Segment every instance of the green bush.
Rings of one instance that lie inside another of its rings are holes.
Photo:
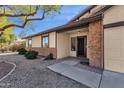
[[[28,51],[24,48],[19,49],[17,50],[19,55],[23,55]]]
[[[25,57],[28,59],[36,59],[38,55],[38,52],[34,51],[28,51],[27,53],[26,51]]]

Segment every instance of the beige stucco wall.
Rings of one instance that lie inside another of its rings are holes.
[[[49,34],[47,32],[46,34],[42,34],[42,36],[48,36]]]
[[[103,24],[107,24],[121,21],[124,21],[124,10],[123,12],[124,8],[124,5],[116,5],[118,6],[114,6],[107,10],[104,14]]]
[[[52,32],[48,34],[44,34],[37,36],[32,37],[32,47],[41,47],[42,43],[41,45],[42,40],[41,42],[42,36],[49,36],[49,48],[55,48],[56,46],[56,32]],[[28,39],[26,39],[26,47],[28,47]]]
[[[49,47],[51,48],[55,48],[56,46],[55,42],[56,44],[56,32],[52,32],[50,33],[49,34]]]
[[[32,37],[32,47],[41,47],[41,36],[34,36],[36,37]]]
[[[120,26],[122,27],[118,27],[106,29],[104,31],[104,59],[105,69],[111,70],[114,71],[123,72],[124,74],[124,26]]]
[[[83,29],[80,29],[80,30],[70,33],[70,38],[69,39],[70,43],[69,44],[70,56],[72,56],[76,57],[77,55],[76,56],[77,52],[75,51],[71,51],[71,37],[86,36],[87,36],[87,58],[89,58],[89,54],[88,43],[88,30],[84,30],[83,32]],[[80,31],[80,32],[79,33],[79,31]]]
[[[61,58],[69,56],[69,35],[65,33],[57,33],[57,58]]]
[[[28,39],[26,39],[26,48],[28,48]]]

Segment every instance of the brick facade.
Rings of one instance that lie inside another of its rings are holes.
[[[55,59],[57,57],[57,53],[56,48],[27,48],[27,50],[34,50],[38,52],[40,54],[38,55],[46,56],[50,53],[52,53],[54,56]]]
[[[93,66],[103,68],[102,57],[102,31],[101,27],[102,29],[101,22],[102,21],[96,21],[89,24],[89,49],[90,53],[89,57],[90,65]]]

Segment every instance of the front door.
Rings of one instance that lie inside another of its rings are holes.
[[[86,49],[87,43],[87,37],[85,36],[80,36],[82,37],[77,37],[77,56],[80,57],[86,57],[87,47]]]

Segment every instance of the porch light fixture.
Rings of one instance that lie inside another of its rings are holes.
[[[78,31],[78,35],[80,35],[81,31]]]

